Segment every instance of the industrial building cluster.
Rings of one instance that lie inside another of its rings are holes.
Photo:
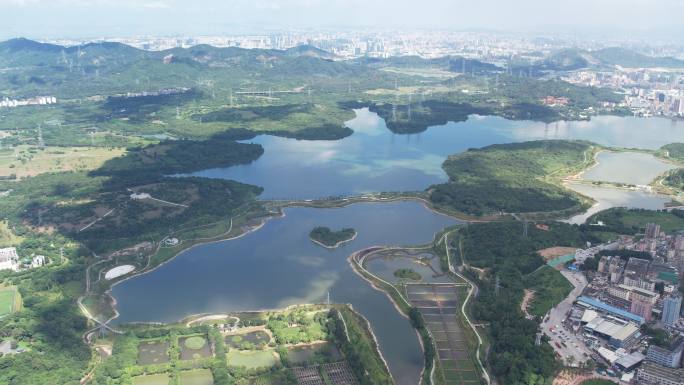
[[[598,365],[601,373],[620,378],[622,382],[650,385],[684,385],[683,353],[684,349],[684,319],[682,315],[682,294],[679,287],[684,259],[684,233],[670,235],[663,232],[658,224],[648,224],[643,235],[632,237],[625,236],[612,243],[577,251],[575,261],[569,268],[576,271],[583,271],[587,282],[564,316],[563,327],[552,328],[552,334],[561,333],[561,343],[553,347],[559,355],[567,352],[570,344],[594,365]]]
[[[58,103],[56,97],[52,96],[37,96],[32,98],[20,99],[14,99],[6,98],[0,99],[0,108],[11,108],[23,106],[36,105],[49,105]]]
[[[630,109],[634,115],[646,117],[655,116],[663,116],[677,118],[684,117],[684,90],[681,85],[683,75],[681,71],[674,70],[650,69],[640,68],[636,69],[624,68],[616,68],[611,70],[595,71],[589,70],[573,72],[566,75],[562,79],[571,83],[595,87],[604,87],[619,90],[624,94],[624,100],[620,106]]]

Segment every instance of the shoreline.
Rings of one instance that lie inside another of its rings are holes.
[[[221,236],[229,234],[232,230],[232,218],[231,221],[231,227],[229,231],[220,234],[215,237],[200,241],[180,250],[171,257],[155,266],[151,268],[146,267],[140,270],[132,272],[133,274],[110,284],[109,288],[102,294],[111,300],[111,308],[115,314],[103,324],[107,325],[112,321],[121,316],[116,307],[117,302],[115,297],[112,295],[112,291],[115,286],[128,280],[154,271],[178,257],[180,254],[190,250],[195,247],[224,241],[228,241],[238,239],[258,230],[262,228],[269,220],[286,216],[282,210],[279,212],[262,218],[258,224],[249,228],[241,233],[231,237],[224,238]],[[150,262],[152,255],[148,256],[148,267]],[[160,249],[162,240],[155,253]]]
[[[353,236],[348,239],[339,241],[334,245],[327,245],[319,241],[314,239],[310,236],[309,237],[310,240],[318,245],[328,249],[335,249],[344,244],[352,241],[357,238],[358,232],[354,230],[354,232]]]
[[[277,202],[269,207],[267,201],[259,201],[265,203],[270,212],[259,218],[255,218],[256,224],[250,226],[234,236],[227,236],[233,229],[213,237],[195,239],[196,243],[183,247],[166,260],[151,268],[146,267],[140,270],[132,272],[132,274],[114,282],[110,286],[103,294],[109,298],[114,315],[104,322],[105,326],[121,316],[117,308],[117,300],[112,294],[113,288],[120,283],[125,281],[153,271],[176,258],[182,253],[197,246],[238,239],[258,230],[265,226],[269,220],[286,217],[286,209],[290,207],[299,207],[325,209],[342,208],[355,204],[364,204],[387,203],[406,201],[417,201],[425,208],[435,214],[458,220],[462,222],[487,222],[504,218],[481,217],[477,218],[451,212],[447,212],[436,209],[427,198],[419,196],[405,196],[381,197],[363,196],[354,198],[327,202],[323,201],[297,201]],[[376,290],[384,292],[400,315],[408,320],[408,316],[404,313],[400,306],[388,292],[362,273],[358,271],[358,267],[350,260],[353,270]],[[340,245],[356,238],[359,232],[355,232],[353,239],[343,241]],[[418,332],[416,332],[424,354],[424,348]],[[378,342],[379,353],[383,358],[381,348]],[[148,257],[148,267],[152,257],[153,254]],[[381,246],[381,249],[392,248],[389,246]],[[425,367],[423,363],[423,369],[421,373],[421,381]],[[324,203],[332,203],[329,207]],[[265,309],[261,311],[275,310],[273,309]],[[360,252],[356,251],[352,256]],[[402,299],[402,294],[398,293]]]
[[[353,271],[370,285],[374,289],[383,293],[391,302],[399,314],[408,320],[410,320],[409,316],[403,311],[390,293],[386,290],[378,286],[374,281],[370,279],[357,269],[361,269],[368,274],[385,283],[393,287],[410,308],[412,306],[403,297],[396,287],[377,277],[373,274],[363,267],[363,261],[360,261],[357,258],[359,254],[371,249],[375,249],[361,256],[363,260],[367,257],[375,253],[386,250],[391,249],[391,247],[383,246],[371,246],[365,249],[359,250],[351,254],[348,259]],[[425,348],[419,331],[411,326],[418,340],[423,356],[425,355]],[[418,380],[418,384],[423,384],[423,377],[426,369],[424,359]],[[435,364],[433,360],[432,373],[435,369]],[[380,344],[377,342],[378,349],[380,350]],[[371,329],[370,329],[374,339],[375,336]],[[367,321],[370,328],[370,322]],[[381,357],[384,359],[380,351]]]

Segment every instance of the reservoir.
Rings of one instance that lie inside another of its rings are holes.
[[[383,119],[367,109],[358,109],[355,118],[345,123],[355,131],[351,136],[337,141],[320,141],[300,140],[261,135],[251,141],[264,146],[265,153],[257,160],[248,165],[204,170],[191,175],[235,180],[264,187],[263,199],[312,199],[324,197],[386,191],[422,191],[432,184],[444,182],[447,178],[440,166],[448,155],[493,144],[545,139],[583,139],[607,146],[654,149],[671,142],[684,142],[684,125],[665,119],[603,116],[593,117],[591,121],[546,123],[526,121],[511,121],[499,117],[471,115],[467,121],[431,127],[419,134],[394,134],[387,128]]]
[[[663,173],[676,167],[649,154],[633,152],[613,152],[603,151],[597,154],[597,164],[586,171],[582,176],[584,180],[608,182],[635,185],[648,185],[658,176]]]
[[[394,377],[399,385],[416,385],[424,363],[417,336],[406,318],[400,315],[385,294],[374,289],[351,270],[347,257],[356,250],[375,245],[406,246],[429,243],[436,232],[458,221],[429,211],[419,202],[406,201],[389,203],[365,203],[334,209],[288,208],[285,217],[270,220],[261,229],[237,239],[195,246],[150,273],[127,280],[111,289],[121,316],[115,322],[148,321],[176,321],[190,314],[279,308],[296,303],[323,302],[329,292],[332,302],[349,303],[370,321]],[[602,116],[587,122],[561,122],[549,124],[472,115],[467,121],[431,127],[419,134],[401,135],[390,133],[382,118],[366,109],[359,109],[347,125],[355,131],[353,135],[338,141],[307,141],[261,135],[251,141],[263,145],[265,152],[262,157],[248,165],[204,170],[192,175],[230,179],[264,187],[263,199],[306,199],[384,191],[417,191],[447,180],[441,165],[448,155],[493,144],[545,139],[583,139],[610,146],[655,149],[670,142],[684,142],[684,127],[665,119],[645,119]],[[570,219],[576,224],[595,211],[614,206],[660,208],[670,199],[641,191],[630,191],[573,183],[572,188],[600,202],[589,212]],[[601,154],[600,165],[588,177],[607,178],[618,172],[620,180],[639,182],[661,169],[652,160],[635,175],[620,170],[621,159]],[[331,251],[309,241],[309,231],[316,226],[327,226],[334,230],[352,226],[358,233],[357,238]],[[398,268],[411,268],[419,273],[424,281],[441,282],[444,278],[431,275],[430,269],[405,258],[370,261],[369,269],[390,281]],[[627,155],[629,163],[638,168],[639,156]]]
[[[428,210],[418,202],[405,201],[389,203],[363,203],[335,209],[290,208],[285,210],[285,217],[270,220],[260,229],[241,238],[197,246],[181,253],[174,259],[151,272],[122,282],[111,289],[121,316],[115,322],[146,321],[176,321],[188,315],[196,313],[280,308],[291,304],[324,302],[329,291],[332,302],[349,303],[370,321],[394,377],[399,385],[416,385],[424,361],[418,339],[408,320],[399,314],[385,294],[374,289],[351,269],[347,257],[354,251],[374,245],[409,245],[429,243],[436,231],[459,222]],[[309,238],[309,231],[316,226],[327,226],[333,229],[352,227],[358,232],[357,238],[336,249],[327,249],[313,243]]]
[[[671,201],[670,197],[640,190],[634,190],[620,189],[609,187],[596,186],[578,183],[568,183],[566,186],[584,195],[592,197],[597,203],[584,213],[574,216],[568,220],[569,223],[580,224],[584,223],[588,217],[600,211],[613,207],[621,207],[651,209],[663,209],[665,204]]]
[[[661,174],[676,167],[649,154],[633,152],[613,152],[603,151],[597,154],[597,164],[586,171],[582,175],[582,180],[644,186],[649,184]],[[572,217],[568,222],[579,224],[583,223],[592,215],[600,211],[613,207],[623,207],[647,209],[663,209],[665,204],[671,201],[669,197],[653,193],[642,188],[638,189],[620,189],[609,186],[605,186],[576,183],[569,183],[565,186],[579,193],[593,198],[597,203],[586,212]]]

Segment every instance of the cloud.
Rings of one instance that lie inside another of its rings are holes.
[[[245,31],[244,26],[252,26],[256,29],[295,28],[367,27],[392,29],[429,28],[460,30],[474,28],[505,30],[584,33],[599,31],[622,35],[627,38],[648,38],[654,31],[671,39],[679,39],[684,28],[679,17],[684,11],[684,0],[577,0],[565,2],[542,0],[420,0],[238,0],[221,1],[211,0],[0,0],[0,24],[5,35],[46,34],[62,37],[100,33],[154,34],[158,32],[178,34],[221,34],[227,31]]]
[[[8,6],[9,7],[29,7],[33,6],[40,7],[68,7],[91,8],[171,8],[172,4],[168,1],[162,0],[54,0],[50,1],[42,0],[0,0],[0,7]]]
[[[151,1],[144,4],[143,3],[143,7],[150,9],[156,9],[171,8],[170,4],[164,1]]]

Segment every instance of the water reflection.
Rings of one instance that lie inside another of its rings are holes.
[[[600,152],[597,156],[598,164],[586,171],[581,177],[586,180],[609,182],[636,185],[648,185],[659,175],[677,167],[661,160],[650,154],[630,152]]]
[[[575,216],[569,219],[568,222],[578,224],[584,223],[590,216],[600,211],[613,207],[622,207],[652,209],[663,209],[665,204],[670,202],[670,198],[666,196],[639,190],[627,190],[610,187],[604,187],[588,185],[577,183],[570,183],[566,186],[584,195],[589,196],[598,202],[586,212]]]
[[[370,321],[392,372],[400,385],[413,385],[417,383],[423,360],[417,337],[408,320],[400,315],[384,294],[376,290],[352,271],[347,258],[353,251],[379,244],[402,245],[423,244],[429,242],[438,230],[459,222],[451,218],[431,212],[416,202],[357,204],[337,209],[290,208],[286,210],[286,217],[271,220],[259,230],[237,239],[198,246],[183,252],[179,256],[151,272],[131,279],[113,287],[112,294],[116,299],[120,317],[116,322],[144,321],[176,321],[190,314],[277,308],[297,303],[323,302],[329,292],[334,302],[351,304]],[[349,227],[355,228],[359,235],[352,241],[332,250],[315,245],[309,238],[309,231],[316,226],[327,226],[334,229]]]
[[[350,137],[335,141],[308,141],[265,136],[259,136],[252,141],[263,144],[265,152],[261,158],[249,165],[205,170],[194,174],[208,177],[232,179],[265,187],[262,198],[303,199],[381,191],[420,191],[435,183],[443,182],[447,178],[440,166],[448,155],[493,144],[542,139],[583,139],[610,146],[647,148],[654,149],[671,142],[684,141],[684,129],[665,119],[646,119],[605,116],[595,117],[589,122],[558,122],[550,124],[526,121],[512,121],[497,117],[471,115],[467,121],[431,127],[421,134],[403,135],[392,134],[386,127],[384,120],[367,109],[358,109],[355,118],[345,123],[355,131]]]

